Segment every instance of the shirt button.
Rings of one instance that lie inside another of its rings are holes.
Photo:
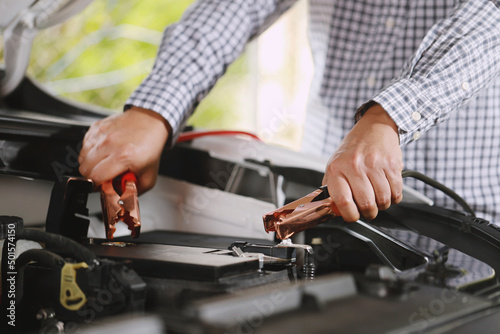
[[[461,86],[461,87],[464,91],[468,91],[470,88],[470,86],[468,82],[466,81],[462,83]]]
[[[386,27],[386,28],[391,29],[393,29],[395,26],[395,20],[392,18],[388,18],[385,23]]]
[[[366,80],[367,85],[371,88],[375,87],[376,83],[376,81],[375,77],[368,77]]]
[[[412,119],[415,121],[419,121],[421,118],[421,114],[418,112],[413,112],[411,115]]]
[[[421,135],[420,131],[416,131],[413,135],[413,140],[415,140],[415,141],[419,139],[420,139]]]

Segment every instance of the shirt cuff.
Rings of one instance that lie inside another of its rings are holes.
[[[196,106],[197,102],[196,98],[192,94],[193,89],[187,84],[182,83],[175,79],[166,78],[156,74],[150,74],[127,100],[125,104],[124,111],[133,106],[151,110],[160,114],[171,126],[172,132],[167,143],[167,147],[172,147],[186,123],[188,118]]]
[[[410,79],[400,79],[395,81],[378,93],[371,101],[380,104],[398,126],[401,146],[413,141],[419,139],[422,134],[439,121],[435,112],[431,109],[432,104],[428,97],[429,95],[417,83]]]

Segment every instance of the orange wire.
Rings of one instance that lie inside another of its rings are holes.
[[[198,138],[207,136],[230,135],[234,136],[237,135],[243,135],[248,136],[259,141],[261,139],[254,134],[245,131],[223,130],[216,130],[214,131],[208,131],[198,132],[194,131],[186,132],[180,134],[177,140],[177,143],[179,143],[192,140]]]

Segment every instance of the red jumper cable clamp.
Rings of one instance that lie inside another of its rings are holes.
[[[101,203],[107,239],[112,239],[116,229],[115,224],[122,220],[128,227],[133,238],[139,237],[141,224],[140,219],[138,196],[136,184],[137,180],[135,176],[132,172],[126,172],[121,177],[116,180],[110,180],[103,183],[100,188],[101,198]]]

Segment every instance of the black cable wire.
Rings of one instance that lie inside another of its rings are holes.
[[[23,239],[44,243],[45,247],[57,252],[60,252],[78,261],[87,263],[90,267],[94,266],[97,262],[95,254],[84,246],[69,238],[59,235],[35,229],[24,228],[16,233],[16,242]],[[61,265],[65,262],[62,256],[45,249],[29,249],[19,255],[16,261],[16,266],[17,276],[16,281],[21,283],[17,284],[16,303],[22,301],[23,291],[24,267],[30,262],[34,261],[43,266],[53,268]],[[4,281],[3,276],[1,281]],[[4,267],[2,262],[2,269]],[[5,248],[3,254],[5,254]]]
[[[64,259],[59,255],[44,249],[29,249],[20,254],[16,260],[16,269],[17,275],[16,282],[16,305],[22,300],[23,295],[23,291],[24,269],[27,264],[31,262],[35,262],[39,265],[46,267],[53,268],[61,266],[65,263]]]
[[[33,261],[38,263],[41,265],[48,267],[56,267],[63,264],[65,262],[63,258],[59,255],[44,249],[29,249],[20,254],[16,261],[16,267],[21,267]]]
[[[18,240],[21,239],[25,239],[45,243],[46,247],[64,253],[78,261],[82,262],[86,262],[89,266],[93,266],[96,262],[96,255],[84,246],[73,240],[63,236],[39,230],[25,228],[18,232],[16,236]]]
[[[474,217],[476,216],[474,210],[470,207],[466,201],[451,189],[442,184],[435,180],[419,172],[412,170],[405,170],[401,173],[403,178],[412,177],[421,181],[428,185],[433,187],[441,191],[450,197],[458,203],[466,212],[470,214]]]

